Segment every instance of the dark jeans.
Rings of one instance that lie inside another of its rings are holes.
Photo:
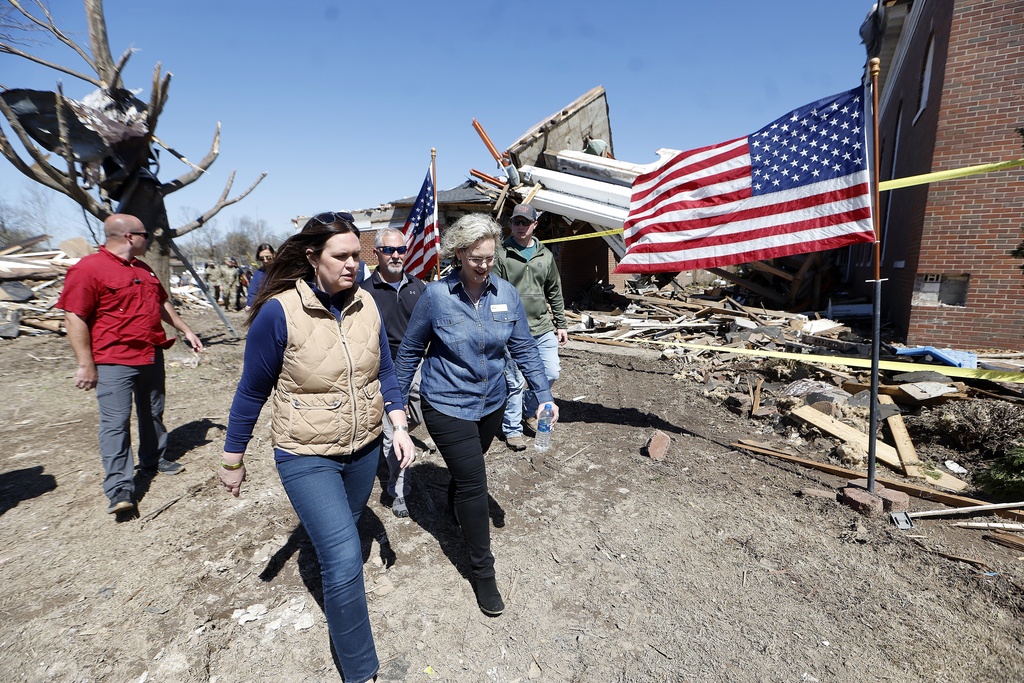
[[[134,491],[134,458],[132,450],[130,421],[133,399],[136,409],[139,437],[139,467],[155,473],[159,460],[165,456],[167,445],[167,432],[162,420],[165,403],[165,375],[162,350],[156,349],[156,363],[142,366],[98,365],[96,392],[99,416],[99,449],[105,472],[103,491],[110,499],[120,490]]]
[[[454,500],[455,512],[468,548],[472,576],[477,579],[488,578],[495,576],[494,559],[490,547],[490,527],[486,469],[484,455],[501,426],[504,406],[478,421],[470,421],[448,416],[436,410],[424,399],[422,405],[424,422],[449,470],[454,486]]]
[[[375,675],[379,666],[369,619],[363,580],[361,546],[356,525],[370,495],[374,483],[381,446],[378,439],[351,457],[333,458],[309,455],[296,457],[277,463],[278,472],[287,494],[316,551],[320,563],[325,611],[331,637],[345,681],[366,681]]]

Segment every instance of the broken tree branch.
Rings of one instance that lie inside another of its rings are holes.
[[[17,0],[10,0],[10,3],[20,12],[35,25],[49,32],[59,41],[77,52],[94,72],[97,67],[88,54],[80,45],[64,34],[53,22],[53,17],[50,12],[40,0],[36,0],[36,4],[46,17],[46,22],[36,16],[30,12]]]
[[[234,179],[235,173],[233,170],[221,195],[216,205],[204,213],[198,218],[185,225],[171,231],[171,237],[179,237],[200,227],[207,222],[224,208],[241,200],[245,197],[266,177],[267,173],[261,173],[259,177],[244,192],[233,198],[228,199],[227,196],[232,186]]]
[[[219,154],[221,123],[218,122],[210,150],[197,166],[186,161],[184,157],[163,143],[158,141],[162,146],[178,158],[193,167],[193,170],[168,183],[164,183],[161,187],[161,191],[165,196],[190,184],[202,176],[217,158]]]
[[[102,83],[97,79],[64,66],[35,56],[17,48],[7,43],[0,42],[0,53],[11,54],[36,63],[59,72],[64,73],[94,85],[97,87],[102,87]]]
[[[85,0],[85,7],[93,61],[93,66],[102,83],[102,87],[109,89],[121,87],[120,75],[113,61],[110,51],[102,0]]]

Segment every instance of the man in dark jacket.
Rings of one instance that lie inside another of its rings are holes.
[[[385,228],[377,232],[374,242],[374,250],[377,260],[377,269],[360,284],[376,300],[387,335],[392,358],[397,358],[399,348],[413,310],[425,288],[425,284],[417,278],[406,273],[404,269],[407,247],[403,234],[397,229]],[[385,413],[383,420],[384,436],[381,452],[385,455],[389,468],[388,495],[393,499],[392,510],[397,517],[407,517],[409,513],[405,498],[410,488],[407,468],[402,470],[392,447],[394,429]],[[410,425],[414,426],[422,421],[419,400],[419,372],[417,371],[412,387],[407,411]]]
[[[558,348],[566,344],[568,338],[560,278],[552,252],[534,238],[538,217],[536,210],[528,204],[520,204],[514,208],[510,222],[511,234],[498,249],[494,272],[515,286],[522,300],[532,335],[537,341],[549,383],[553,384],[560,372]],[[506,378],[509,386],[509,395],[503,422],[503,429],[508,447],[516,452],[526,449],[522,426],[523,414],[531,416],[536,413],[537,401],[532,391],[525,391],[525,380],[513,360],[507,358]],[[527,425],[536,432],[535,418],[527,418]]]

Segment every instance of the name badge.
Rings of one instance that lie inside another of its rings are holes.
[[[492,313],[503,312],[507,312],[508,308],[507,304],[501,303],[503,304],[493,304],[489,307]]]

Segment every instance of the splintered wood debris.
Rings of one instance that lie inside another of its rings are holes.
[[[63,311],[55,307],[62,291],[66,272],[84,256],[96,251],[81,236],[62,242],[57,250],[39,251],[34,248],[49,237],[42,235],[0,249],[0,339],[11,339],[26,335],[65,333]],[[177,307],[196,308],[212,308],[197,286],[170,287],[173,302]]]

